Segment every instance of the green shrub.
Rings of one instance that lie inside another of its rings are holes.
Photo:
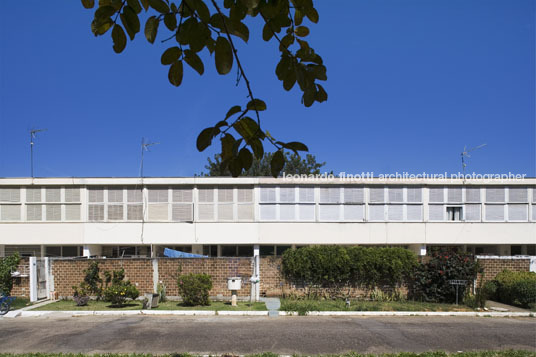
[[[179,293],[183,300],[184,305],[189,306],[198,306],[196,305],[206,306],[210,305],[209,292],[212,288],[212,281],[210,275],[204,273],[198,274],[191,273],[184,275],[179,275],[178,280],[177,279]]]
[[[86,284],[87,295],[97,296],[98,301],[101,298],[103,289],[102,286],[103,281],[100,276],[100,272],[99,263],[96,261],[92,261],[89,265],[87,269],[84,270],[85,275],[84,279],[84,283]]]
[[[498,286],[496,281],[492,280],[491,281],[487,281],[483,286],[483,292],[486,297],[486,299],[493,300],[498,300],[497,297],[497,292]]]
[[[536,280],[525,279],[527,280],[521,280],[515,283],[512,288],[513,292],[514,300],[514,304],[519,305],[525,307],[530,307],[530,305],[536,303]]]
[[[505,270],[495,276],[494,282],[497,286],[496,293],[496,299],[501,302],[526,307],[531,303],[536,301],[536,272],[517,272]]]
[[[331,289],[332,297],[337,297],[342,289],[349,287],[381,288],[385,286],[396,287],[404,284],[417,263],[416,257],[412,252],[402,248],[371,248],[358,246],[352,247],[330,246],[309,246],[296,249],[290,249],[285,251],[282,258],[282,274],[289,281],[309,288],[313,287]]]
[[[467,280],[467,286],[459,286],[459,297],[465,296],[465,289],[473,282],[476,277],[478,269],[478,265],[470,254],[453,252],[450,251],[434,253],[428,262],[419,264],[415,270],[413,275],[413,279],[409,287],[409,297],[415,300],[430,302],[435,302],[452,303],[456,301],[456,287],[450,284],[449,280]]]
[[[123,306],[127,299],[135,300],[139,296],[139,292],[137,288],[128,280],[124,280],[125,276],[124,269],[114,271],[111,273],[107,271],[105,273],[106,282],[106,286],[103,291],[104,299],[112,303],[112,305],[120,307]]]
[[[5,295],[9,296],[13,287],[13,278],[11,275],[12,271],[17,269],[20,261],[20,257],[17,251],[11,256],[0,258],[0,296]]]

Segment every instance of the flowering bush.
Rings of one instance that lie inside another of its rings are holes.
[[[456,291],[455,286],[450,284],[449,280],[467,280],[467,286],[459,286],[459,299],[464,296],[466,288],[471,285],[476,277],[478,270],[478,265],[471,254],[463,253],[459,253],[451,251],[442,251],[433,254],[428,262],[419,264],[415,270],[413,275],[413,279],[409,286],[409,297],[416,300],[431,302],[453,303],[456,299]]]
[[[0,296],[5,295],[9,296],[13,287],[13,278],[11,274],[13,269],[14,270],[17,268],[20,261],[20,257],[17,251],[14,255],[3,258],[0,258]]]
[[[192,273],[184,275],[179,275],[177,283],[180,296],[182,297],[184,305],[193,306],[201,305],[206,306],[210,305],[209,292],[212,288],[212,281],[210,275],[206,274],[195,274]]]
[[[128,280],[124,280],[124,269],[111,272],[105,272],[106,286],[103,292],[105,300],[111,302],[115,306],[123,306],[126,300],[129,299],[135,300],[139,296],[139,292],[135,286]]]

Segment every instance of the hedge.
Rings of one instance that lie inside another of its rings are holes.
[[[536,272],[517,272],[505,270],[495,276],[494,280],[487,282],[484,287],[485,291],[489,298],[506,304],[517,305],[523,307],[534,307],[536,304]]]

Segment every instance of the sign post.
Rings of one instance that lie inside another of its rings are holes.
[[[458,305],[459,297],[458,298],[459,290],[459,286],[464,286],[467,284],[467,280],[449,280],[449,282],[450,284],[455,286],[456,288],[456,305]]]

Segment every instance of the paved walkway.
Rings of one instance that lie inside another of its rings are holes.
[[[491,300],[487,300],[486,303],[486,307],[488,307],[491,311],[495,310],[496,311],[520,312],[530,312],[530,310],[517,307],[497,302]]]
[[[276,297],[272,297],[274,298],[260,298],[260,301],[265,302],[267,308],[269,312],[268,316],[272,317],[276,317],[279,316],[279,310],[281,305],[280,303],[280,299]]]
[[[475,350],[522,349],[536,351],[536,318],[400,317],[280,317],[276,318],[260,317],[226,317],[138,316],[39,317],[22,317],[14,319],[0,319],[0,335],[5,343],[0,343],[0,352],[15,353],[43,352],[50,353],[162,353],[189,352],[203,354],[227,353],[246,354],[270,351],[276,353],[290,355],[295,353],[308,354],[342,353],[352,351],[363,353],[422,352],[433,350],[444,350],[450,352]]]

